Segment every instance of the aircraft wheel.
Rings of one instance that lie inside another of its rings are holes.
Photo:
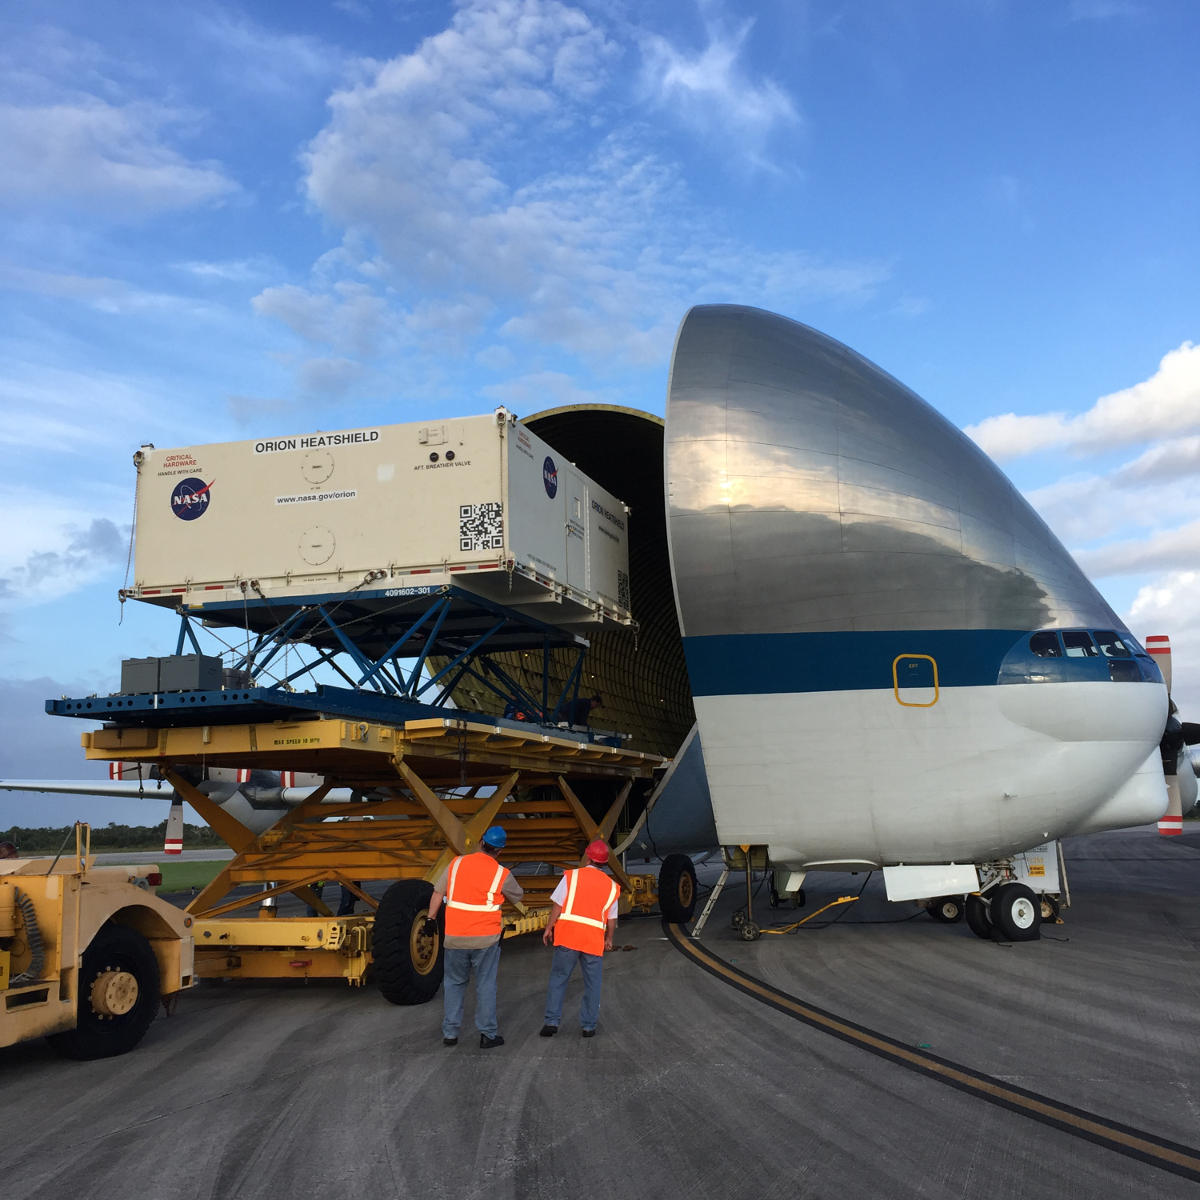
[[[1028,886],[1017,883],[1010,883],[998,888],[990,904],[990,919],[1007,941],[1024,941],[1037,940],[1040,933],[1041,914],[1039,900]]]
[[[664,920],[674,924],[685,924],[692,919],[696,902],[697,890],[695,869],[691,859],[684,854],[671,854],[664,859],[660,870],[658,884],[659,906]]]
[[[413,1005],[427,1002],[435,996],[442,982],[443,970],[443,927],[439,921],[439,930],[429,936],[423,932],[433,888],[429,882],[409,879],[396,882],[385,892],[375,916],[372,949],[376,981],[383,997],[395,1005]]]
[[[966,898],[964,914],[967,925],[976,936],[985,939],[991,939],[993,927],[988,908],[988,902],[982,896],[971,895]]]
[[[927,911],[932,918],[942,923],[956,923],[963,919],[964,912],[964,899],[959,896],[944,896],[931,901],[927,907]]]
[[[70,1058],[85,1060],[115,1056],[128,1052],[139,1043],[155,1016],[160,996],[160,984],[157,960],[147,940],[137,931],[126,926],[105,924],[97,933],[83,955],[78,981],[77,1024],[75,1029],[51,1035],[47,1039],[56,1052]]]
[[[1059,902],[1055,897],[1048,894],[1043,894],[1039,896],[1040,915],[1043,923],[1058,923],[1060,910]]]
[[[804,889],[800,887],[794,894],[792,898],[792,904],[794,908],[801,908],[805,906],[806,902],[806,894]]]
[[[770,876],[769,892],[769,906],[772,908],[779,908],[782,903],[780,895],[776,887],[774,871]]]

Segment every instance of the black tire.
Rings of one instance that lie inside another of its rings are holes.
[[[48,1036],[47,1040],[58,1054],[74,1059],[89,1060],[125,1054],[139,1043],[156,1015],[160,997],[160,984],[157,960],[147,940],[133,928],[107,923],[100,929],[84,952],[78,982],[77,1024],[75,1029]]]
[[[966,898],[964,913],[967,925],[975,935],[981,938],[990,940],[993,932],[992,920],[989,914],[988,902],[978,895],[971,895]]]
[[[666,921],[673,924],[685,924],[691,920],[695,909],[697,893],[695,869],[690,858],[682,854],[671,854],[664,859],[659,873],[658,890],[660,911]]]
[[[963,896],[944,896],[931,901],[927,907],[927,911],[932,918],[942,923],[956,923],[962,920],[965,906]]]
[[[1039,900],[1030,888],[1020,883],[1009,883],[997,888],[990,902],[990,914],[992,922],[1005,940],[1014,942],[1038,940],[1040,933],[1041,916]]]
[[[1043,923],[1058,924],[1060,915],[1060,905],[1057,898],[1049,894],[1043,893],[1039,898],[1041,918]]]
[[[374,921],[372,947],[375,980],[383,997],[395,1005],[412,1005],[426,1003],[436,995],[443,978],[443,925],[440,920],[437,933],[428,937],[423,930],[433,889],[430,883],[420,880],[401,880],[389,887],[379,905]]]

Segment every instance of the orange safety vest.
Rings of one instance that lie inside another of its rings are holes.
[[[565,902],[554,928],[554,944],[593,955],[603,955],[608,912],[620,893],[620,885],[598,869],[589,867],[569,870],[564,875],[567,885]]]
[[[449,867],[445,899],[446,917],[445,931],[447,936],[487,936],[502,933],[502,887],[510,872],[483,850],[454,859]]]

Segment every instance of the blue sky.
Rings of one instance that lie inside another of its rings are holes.
[[[1200,711],[1200,504],[1193,478],[1200,461],[1200,162],[1194,52],[1200,41],[1200,9],[1185,0],[827,0],[762,0],[758,3],[510,0],[188,3],[39,0],[0,12],[0,714],[0,777],[84,775],[76,722],[42,715],[46,696],[116,690],[120,659],[173,650],[173,619],[116,602],[128,559],[134,449],[146,441],[163,447],[482,412],[504,402],[521,414],[579,400],[663,410],[672,334],[690,304],[720,300],[763,306],[820,328],[868,356],[969,431],[1003,464],[1137,633],[1172,633],[1179,700]],[[0,825],[71,819],[82,802],[0,797]],[[90,819],[132,819],[144,809],[88,800]]]

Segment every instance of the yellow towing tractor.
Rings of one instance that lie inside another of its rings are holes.
[[[90,827],[76,825],[74,852],[68,856],[0,859],[0,1048],[43,1035],[61,1055],[78,1059],[96,1059],[125,1053],[139,1043],[159,1008],[193,983],[192,917],[149,891],[161,881],[156,867],[96,866],[90,850]]]

